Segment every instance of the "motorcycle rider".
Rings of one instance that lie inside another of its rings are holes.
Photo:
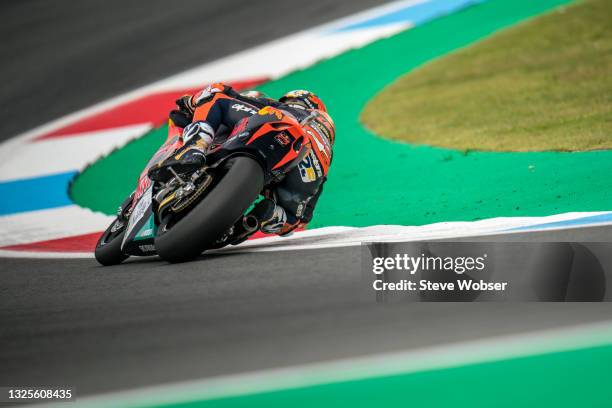
[[[201,167],[205,163],[207,150],[223,143],[242,119],[277,109],[292,116],[300,122],[310,116],[308,131],[304,127],[305,134],[311,141],[311,152],[279,182],[263,193],[266,198],[259,202],[250,213],[258,218],[263,232],[284,235],[310,222],[317,202],[321,194],[332,157],[332,148],[335,136],[335,127],[322,101],[313,93],[305,90],[299,90],[288,92],[276,101],[256,91],[241,93],[222,83],[215,83],[192,95],[185,95],[177,100],[177,109],[173,110],[169,115],[174,124],[183,128],[183,137],[185,145],[176,154],[170,165],[191,166]]]

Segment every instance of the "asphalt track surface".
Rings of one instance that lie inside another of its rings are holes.
[[[400,350],[609,319],[612,311],[611,303],[466,303],[376,303],[374,294],[361,279],[359,246],[319,250],[207,255],[189,263],[170,265],[156,258],[135,259],[117,267],[100,268],[93,259],[73,260],[3,259],[0,274],[0,318],[2,330],[0,337],[0,384],[52,384],[76,386],[80,395],[192,379]],[[591,231],[567,231],[544,235],[516,234],[510,240],[604,240],[608,233],[602,228]]]
[[[57,118],[181,71],[298,31],[306,29],[383,3],[379,0],[275,0],[257,1],[235,0],[187,0],[179,2],[167,0],[129,1],[117,0],[66,0],[50,2],[43,0],[9,0],[0,2],[0,56],[0,77],[3,81],[0,93],[2,116],[0,123],[0,141]]]
[[[0,259],[0,385],[69,385],[77,387],[79,395],[376,353],[608,319],[612,314],[612,305],[605,303],[559,304],[518,303],[468,304],[377,304],[361,280],[359,247],[274,253],[240,253],[204,256],[191,263],[169,265],[155,258],[134,260],[113,268],[100,268],[93,259],[65,260]],[[0,103],[9,120],[1,121],[3,137],[21,130],[22,120],[29,127],[180,70],[302,28],[367,7],[378,1],[247,2],[238,8],[236,1],[195,2],[180,10],[160,1],[147,2],[146,11],[142,5],[114,1],[47,3],[43,1],[4,2],[0,7],[5,23],[1,28],[3,54],[13,57],[2,62],[0,75],[17,80],[5,81]],[[513,235],[510,239],[612,241],[608,227],[587,230]],[[211,47],[201,46],[194,55],[185,36],[205,35]],[[229,21],[240,29],[228,30]]]

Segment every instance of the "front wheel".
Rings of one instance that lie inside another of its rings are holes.
[[[121,247],[126,228],[126,222],[117,217],[98,240],[95,250],[95,258],[101,265],[106,266],[116,265],[119,264],[129,257],[122,252]]]
[[[264,173],[259,163],[250,157],[240,156],[228,160],[218,177],[220,178],[210,192],[184,217],[172,226],[161,224],[155,241],[155,245],[158,255],[168,262],[183,262],[195,258],[222,236],[244,213],[255,200],[263,188],[264,180]]]

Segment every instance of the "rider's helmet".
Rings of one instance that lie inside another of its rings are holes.
[[[312,110],[316,109],[324,112],[328,112],[324,104],[320,98],[313,93],[309,91],[305,90],[294,90],[284,94],[279,100],[279,101],[288,105],[299,109]]]
[[[263,92],[255,90],[248,90],[246,91],[240,92],[240,95],[249,98],[258,98],[265,97],[265,95]]]
[[[335,141],[335,125],[328,113],[324,111],[318,110],[312,120],[308,121],[308,126],[313,129],[317,133],[325,138],[332,146]]]
[[[331,118],[327,113],[326,107],[320,98],[312,92],[305,90],[294,90],[284,94],[279,100],[280,102],[292,107],[303,110],[316,112],[316,113],[309,122],[314,130],[323,136],[332,144],[335,142],[335,126]]]

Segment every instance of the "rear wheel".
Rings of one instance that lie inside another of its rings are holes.
[[[159,256],[170,262],[183,262],[195,258],[222,236],[244,213],[255,200],[263,188],[264,178],[264,173],[259,163],[250,157],[240,156],[227,161],[220,173],[216,175],[216,184],[203,200],[196,205],[187,215],[174,224],[166,221],[161,223],[155,242],[155,246]]]
[[[123,254],[121,247],[125,232],[127,222],[123,221],[117,217],[102,235],[98,241],[95,251],[95,259],[101,264],[105,266],[118,265],[130,256]]]

